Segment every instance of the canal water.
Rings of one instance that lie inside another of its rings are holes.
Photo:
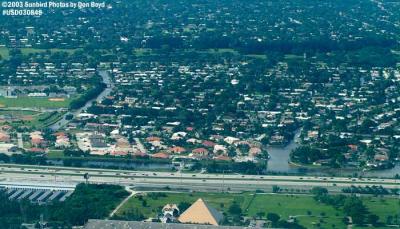
[[[356,174],[358,175],[374,177],[387,178],[393,178],[396,174],[400,174],[400,165],[398,162],[393,168],[384,170],[375,170],[363,171],[356,169],[341,169],[319,168],[309,168],[296,166],[289,163],[290,155],[291,151],[299,146],[298,141],[300,135],[300,131],[295,133],[295,138],[287,145],[283,147],[277,146],[271,146],[267,148],[267,150],[270,156],[267,167],[267,171],[270,173],[301,175],[311,175],[334,176],[352,176]]]

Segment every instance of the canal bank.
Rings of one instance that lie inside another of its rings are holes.
[[[94,101],[99,102],[100,102],[111,93],[114,87],[114,84],[112,80],[109,72],[103,70],[98,72],[102,79],[102,81],[106,86],[106,87],[97,97],[86,102],[84,106],[76,110],[73,110],[65,113],[62,118],[55,123],[48,127],[54,131],[57,131],[62,128],[66,126],[71,120],[67,118],[67,117],[71,115],[74,117],[85,111],[85,110],[91,106]]]
[[[267,164],[267,172],[271,174],[278,174],[301,175],[307,175],[330,176],[361,176],[385,178],[393,178],[396,174],[400,174],[400,165],[398,162],[393,168],[382,170],[370,170],[364,171],[359,169],[353,168],[343,168],[337,169],[333,168],[310,166],[306,166],[298,165],[294,163],[290,163],[290,155],[291,151],[295,149],[301,145],[297,143],[300,139],[300,130],[296,131],[294,139],[290,143],[285,146],[272,146],[266,147],[270,157]]]

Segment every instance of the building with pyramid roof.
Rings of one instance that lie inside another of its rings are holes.
[[[222,213],[218,212],[217,210],[210,206],[200,198],[194,203],[184,212],[179,217],[178,221],[182,223],[197,224],[203,224],[214,225],[218,226],[221,221],[222,221],[223,217]]]

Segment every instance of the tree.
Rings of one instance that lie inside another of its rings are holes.
[[[326,188],[320,187],[313,187],[311,191],[311,193],[317,196],[319,196],[328,194],[328,190]]]
[[[238,203],[234,202],[229,208],[229,210],[228,210],[230,214],[237,216],[241,216],[242,214],[242,210]]]
[[[10,160],[9,156],[5,154],[1,153],[0,154],[0,162],[8,163]]]
[[[267,219],[271,221],[273,224],[273,225],[277,225],[275,224],[280,220],[280,216],[278,214],[274,213],[268,213],[267,215]]]
[[[180,202],[178,205],[178,207],[181,213],[182,213],[191,206],[191,204],[186,202]]]
[[[65,117],[66,120],[72,120],[73,119],[73,115],[71,114],[67,114]]]
[[[393,216],[392,215],[388,215],[390,216],[387,216],[386,220],[386,224],[392,224],[393,220]]]
[[[380,217],[374,214],[369,214],[367,219],[368,223],[372,224],[374,226],[378,225],[379,218]]]
[[[292,151],[290,156],[293,161],[298,162],[305,164],[310,164],[318,160],[323,159],[327,159],[328,157],[321,151],[317,149],[313,148],[309,146],[300,146]]]
[[[142,201],[142,205],[143,207],[147,207],[147,202],[144,198]]]
[[[272,192],[275,193],[281,192],[279,191],[281,190],[279,186],[274,185],[273,188]]]
[[[346,215],[350,216],[355,224],[363,224],[366,217],[365,217],[367,213],[367,209],[361,200],[355,197],[350,197],[352,198],[347,198],[344,203],[343,208]]]
[[[113,219],[120,220],[125,220],[140,221],[144,219],[146,219],[145,218],[142,213],[140,213],[138,209],[131,209],[126,211],[121,215],[117,215],[113,217]]]

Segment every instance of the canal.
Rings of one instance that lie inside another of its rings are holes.
[[[289,163],[291,151],[299,146],[298,142],[300,135],[300,130],[296,132],[294,139],[286,146],[269,146],[267,150],[270,156],[267,167],[267,171],[270,173],[293,174],[294,175],[311,175],[334,176],[352,176],[356,174],[359,175],[371,177],[388,178],[393,178],[396,174],[400,174],[400,165],[398,162],[394,167],[390,169],[380,170],[370,170],[364,171],[357,169],[353,168],[349,169],[337,169],[313,167],[302,167],[293,165]]]

